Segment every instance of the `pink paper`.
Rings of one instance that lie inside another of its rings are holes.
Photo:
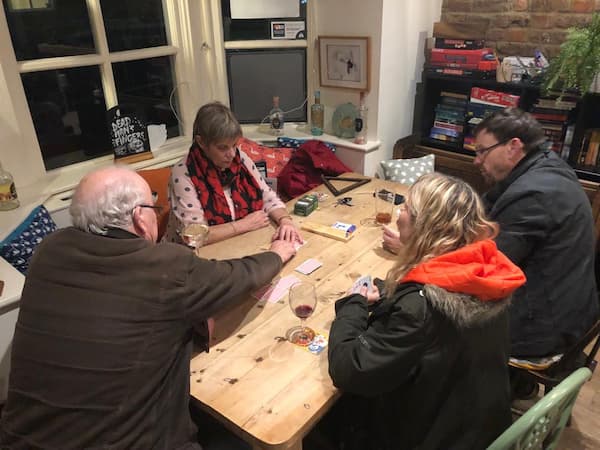
[[[280,300],[287,292],[292,285],[301,281],[293,275],[289,275],[280,279],[273,284],[265,286],[254,293],[253,296],[262,301],[266,301],[270,303],[274,303]]]

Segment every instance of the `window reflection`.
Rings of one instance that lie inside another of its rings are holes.
[[[109,48],[111,52],[167,45],[165,25],[161,0],[100,0]]]
[[[47,2],[47,7],[42,8],[42,2],[13,2],[4,0],[3,3],[16,57],[18,61],[33,59],[96,53],[86,3],[80,0],[55,0]],[[30,4],[33,8],[27,8]]]
[[[104,155],[112,152],[110,144],[106,116],[106,106],[98,66],[75,68],[21,74],[28,103],[45,164],[48,170]]]
[[[139,115],[140,119],[149,124],[166,124],[168,138],[179,136],[180,132],[178,121],[171,109],[169,98],[174,86],[174,76],[170,57],[159,57],[155,58],[117,63],[113,64],[113,70],[119,104],[124,105],[134,105]],[[178,110],[177,95],[172,96],[173,107]]]

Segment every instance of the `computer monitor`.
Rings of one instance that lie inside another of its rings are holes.
[[[234,49],[226,51],[226,57],[230,103],[232,110],[238,119],[240,123],[260,123],[267,120],[267,116],[272,107],[273,96],[279,96],[281,109],[285,112],[301,107],[284,115],[287,122],[307,122],[307,108],[306,104],[300,107],[307,97],[306,58],[306,48],[269,48],[267,49]]]

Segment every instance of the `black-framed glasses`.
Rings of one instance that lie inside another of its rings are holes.
[[[146,208],[150,208],[154,210],[155,214],[158,216],[162,213],[163,209],[163,206],[157,205],[152,205],[142,204],[138,204],[140,205],[136,205],[136,207]]]
[[[477,158],[477,156],[478,156],[482,158],[486,157],[492,150],[506,144],[512,140],[514,138],[510,138],[492,145],[481,149],[476,149],[474,152]]]

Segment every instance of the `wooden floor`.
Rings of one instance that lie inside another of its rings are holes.
[[[590,381],[584,384],[580,392],[573,410],[571,427],[565,428],[558,447],[559,450],[565,450],[600,449],[600,369],[596,369]]]

